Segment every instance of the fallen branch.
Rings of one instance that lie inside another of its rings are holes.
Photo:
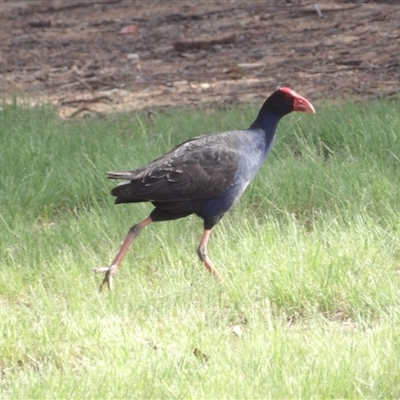
[[[74,78],[85,87],[90,91],[93,92],[94,90],[86,81],[76,76]]]
[[[324,16],[321,11],[320,6],[319,8],[318,4],[314,4],[314,8],[317,13],[320,19],[321,18],[328,18]]]
[[[243,6],[241,7],[237,6],[232,8],[210,11],[202,13],[192,14],[187,14],[175,13],[169,14],[164,17],[158,18],[154,20],[157,24],[166,23],[179,23],[192,20],[194,21],[203,20],[203,19],[213,15],[222,14],[226,15],[227,13],[244,9],[247,8]],[[146,21],[142,19],[133,18],[132,20],[138,20],[141,22]]]
[[[338,72],[354,70],[376,70],[381,68],[384,69],[384,67],[376,66],[367,66],[357,65],[353,65],[351,66],[347,66],[347,67],[328,69],[330,68],[324,69],[323,68],[317,69],[309,69],[302,67],[298,66],[294,66],[294,68],[305,72],[313,74],[314,73],[333,74]]]
[[[82,7],[90,7],[96,4],[114,4],[119,3],[123,0],[104,0],[102,1],[80,2],[75,2],[71,4],[67,4],[59,7],[49,6],[48,8],[40,10],[35,10],[41,13],[57,12],[62,11],[74,9]]]
[[[178,41],[173,44],[175,50],[180,52],[184,51],[193,50],[207,49],[215,45],[233,44],[237,44],[237,37],[235,33],[231,35],[227,36],[216,39],[203,40],[183,41]]]
[[[72,112],[68,117],[68,118],[72,118],[85,111],[89,112],[90,113],[94,113],[98,115],[102,115],[102,114],[95,110],[91,110],[90,108],[83,106],[84,107],[79,107],[76,111]]]
[[[49,20],[33,20],[29,22],[28,21],[28,25],[33,28],[40,28],[51,27],[51,21]]]
[[[308,6],[287,11],[290,17],[294,18],[299,17],[305,15],[317,13],[320,18],[325,18],[327,17],[322,13],[333,12],[348,11],[360,7],[360,4],[351,5],[345,6],[338,6],[336,7],[328,5],[324,5],[318,6],[316,3],[312,6]]]
[[[105,95],[101,95],[93,98],[85,99],[79,99],[63,100],[61,103],[61,105],[67,105],[79,103],[94,103],[99,102],[103,100],[108,100],[106,101],[112,102],[112,100],[109,96]]]
[[[79,108],[75,111],[71,113],[68,117],[68,118],[72,118],[76,116],[80,113],[84,111],[92,112],[91,111],[89,108],[85,107],[81,107]]]

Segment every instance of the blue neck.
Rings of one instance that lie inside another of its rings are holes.
[[[270,113],[262,113],[261,110],[255,121],[251,124],[249,129],[260,129],[264,131],[266,135],[266,139],[270,138],[271,140],[275,134],[277,127],[277,126],[279,122],[282,117],[274,113],[268,112]]]

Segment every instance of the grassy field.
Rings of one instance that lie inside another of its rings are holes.
[[[202,222],[196,216],[173,222],[155,224],[144,230],[131,248],[116,279],[114,292],[98,294],[97,289],[102,277],[94,275],[92,268],[109,265],[129,227],[148,215],[152,207],[147,204],[114,206],[109,192],[114,183],[106,180],[106,170],[138,167],[170,149],[175,144],[195,135],[249,126],[258,108],[158,112],[153,122],[140,113],[119,114],[85,120],[60,121],[52,108],[25,109],[5,104],[0,112],[1,155],[0,160],[0,399],[72,398],[76,399],[127,398],[171,399],[232,398],[250,399],[327,398],[398,398],[400,394],[400,215],[400,101],[384,101],[365,104],[348,103],[340,105],[316,104],[317,115],[292,114],[279,125],[277,143],[264,168],[235,208],[215,227],[208,252],[226,281],[220,286],[200,263],[195,252],[202,232]]]

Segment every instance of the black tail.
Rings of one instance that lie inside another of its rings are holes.
[[[115,204],[126,203],[131,203],[144,202],[148,200],[139,199],[135,198],[134,191],[132,186],[129,182],[125,184],[121,184],[115,187],[111,190],[111,194],[116,197]]]

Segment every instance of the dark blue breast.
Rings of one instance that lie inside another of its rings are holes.
[[[260,130],[249,130],[244,132],[241,142],[241,155],[239,164],[231,188],[229,189],[219,197],[205,201],[200,213],[198,214],[203,218],[222,217],[240,198],[246,188],[256,175],[263,164],[273,145],[274,139],[274,135],[266,138],[265,131]]]

